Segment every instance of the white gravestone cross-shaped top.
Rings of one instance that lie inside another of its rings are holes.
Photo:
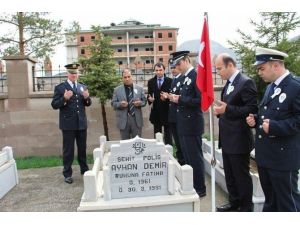
[[[144,139],[137,137],[133,139],[120,141],[120,144],[115,144],[111,146],[111,153],[109,157],[108,164],[110,181],[111,197],[113,199],[128,198],[146,196],[168,195],[168,170],[169,158],[164,144],[153,139]]]

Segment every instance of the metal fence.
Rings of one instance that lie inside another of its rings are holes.
[[[3,94],[7,93],[8,89],[7,91],[7,76],[5,71],[1,70],[0,71],[0,93]]]
[[[65,69],[59,68],[55,70],[45,70],[43,67],[38,69],[32,66],[32,74],[33,84],[32,91],[34,92],[53,91],[55,86],[67,79],[67,73]],[[154,74],[148,70],[140,70],[133,68],[132,72],[134,83],[147,88],[147,81],[152,78]],[[7,75],[5,71],[0,71],[0,93],[4,94],[8,92],[7,79]],[[215,85],[222,85],[223,81],[216,73],[215,67],[213,70],[213,81]],[[168,77],[172,77],[171,73],[169,68],[166,68],[166,74]],[[117,73],[121,76],[121,71],[122,70],[118,69]]]
[[[65,69],[61,70],[60,68],[57,70],[46,71],[42,68],[43,69],[37,69],[33,70],[33,90],[34,92],[39,91],[53,91],[55,86],[60,83],[67,79],[67,73]],[[139,70],[135,68],[133,68],[132,70],[131,68],[134,83],[144,87],[147,87],[148,80],[155,76],[153,72],[149,72],[149,70]],[[213,79],[214,85],[223,85],[224,81],[216,74],[216,71],[214,67],[213,69]],[[166,68],[166,76],[173,78],[172,77],[172,76],[169,68]],[[122,71],[118,68],[117,73],[121,76]]]

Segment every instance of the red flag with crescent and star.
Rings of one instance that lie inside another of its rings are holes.
[[[196,82],[197,86],[201,92],[201,107],[202,111],[206,111],[214,101],[214,94],[213,87],[212,70],[210,52],[210,43],[208,26],[207,19],[207,15],[205,15],[204,18],[204,22],[200,44],[198,59],[197,74],[197,80]]]

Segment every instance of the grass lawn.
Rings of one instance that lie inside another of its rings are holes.
[[[30,156],[26,157],[19,157],[15,158],[17,165],[17,169],[21,169],[38,168],[49,167],[62,166],[62,157],[60,156],[49,156],[45,157],[37,156]],[[87,160],[88,164],[93,164],[93,156],[91,155],[87,155]],[[76,156],[75,155],[73,164],[77,165],[78,164]]]

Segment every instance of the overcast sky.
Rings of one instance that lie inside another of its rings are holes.
[[[109,0],[60,1],[54,0],[45,2],[34,0],[28,0],[33,4],[23,3],[13,4],[14,0],[7,3],[10,5],[5,5],[9,11],[15,11],[19,10],[30,11],[49,11],[54,19],[63,19],[65,27],[69,25],[71,21],[78,21],[83,29],[90,29],[91,25],[109,26],[113,22],[117,24],[129,19],[134,19],[146,24],[160,24],[163,26],[170,26],[179,28],[177,40],[179,45],[187,40],[200,39],[203,23],[203,15],[204,11],[208,12],[209,19],[210,39],[215,41],[229,48],[227,40],[239,40],[239,36],[236,31],[239,28],[248,33],[253,34],[253,27],[249,24],[250,18],[259,21],[260,17],[258,11],[274,11],[295,10],[295,1],[290,0],[286,0],[284,5],[278,4],[279,0],[275,4],[270,0],[257,0],[245,1],[229,0],[223,1],[209,0],[205,1],[201,0],[193,1],[171,0],[153,0],[149,1],[143,0],[125,0],[121,1]],[[59,64],[64,65],[66,62],[66,50],[64,46],[59,46],[56,50],[56,54],[52,57],[53,65]],[[300,33],[300,27],[296,32],[290,36],[294,36]],[[43,3],[47,3],[45,8]],[[287,4],[291,1],[291,5]],[[286,8],[288,5],[290,9]]]

